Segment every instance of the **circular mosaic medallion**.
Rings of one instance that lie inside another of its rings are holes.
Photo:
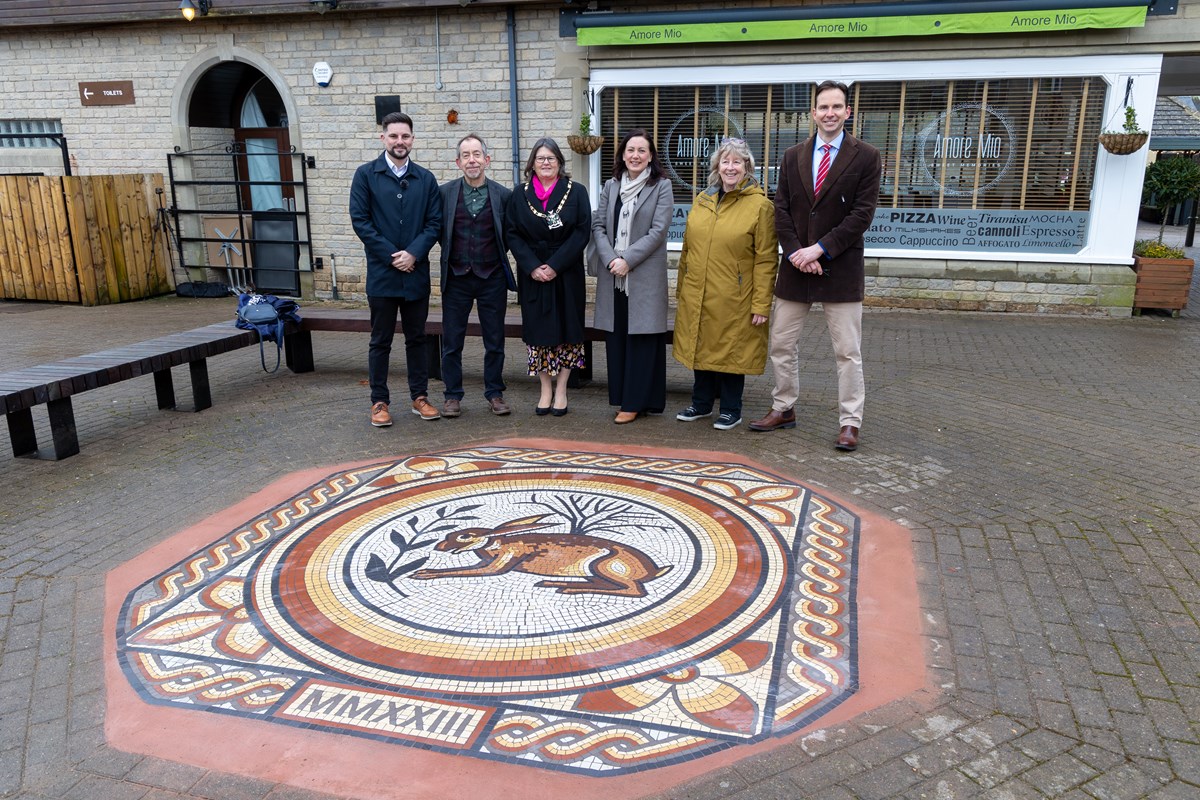
[[[799,484],[751,466],[678,457],[545,449],[500,444],[425,455],[336,472],[141,585],[127,597],[118,631],[119,657],[129,679],[147,699],[524,764],[595,774],[614,774],[658,766],[793,730],[837,705],[856,689],[853,572],[858,522],[853,513]]]
[[[497,469],[465,477],[455,475],[375,493],[323,515],[270,547],[252,576],[252,608],[274,640],[300,660],[356,678],[380,680],[408,688],[473,694],[570,692],[667,671],[718,650],[756,624],[779,599],[789,574],[786,549],[768,528],[725,501],[667,482],[652,485],[602,472],[533,470],[518,475]]]

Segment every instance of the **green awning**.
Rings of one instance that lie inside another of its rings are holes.
[[[1144,26],[1148,6],[1123,0],[1085,0],[1084,4],[1065,0],[1046,2],[995,2],[938,3],[926,2],[788,9],[775,8],[635,14],[584,13],[575,18],[577,41],[582,46],[609,46],[786,40],[826,40],[851,38],[964,34],[1031,33],[1138,27]]]

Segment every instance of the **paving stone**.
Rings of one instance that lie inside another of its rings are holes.
[[[976,797],[981,793],[979,785],[961,773],[951,771],[927,780],[911,788],[904,793],[903,797],[913,800],[963,800]]]
[[[1006,744],[988,752],[959,768],[962,772],[984,788],[993,788],[1005,782],[1010,778],[1034,766],[1037,762],[1025,754]]]
[[[1042,791],[1046,796],[1056,797],[1094,777],[1098,771],[1069,754],[1062,754],[1027,771],[1021,775],[1021,780]]]
[[[1158,783],[1148,777],[1131,765],[1124,765],[1085,783],[1082,788],[1085,792],[1099,800],[1131,800],[1149,795],[1159,787]]]
[[[895,760],[865,772],[845,781],[843,785],[863,800],[885,800],[901,793],[906,789],[922,781],[923,777],[919,772],[901,760]]]
[[[1167,740],[1165,744],[1165,750],[1170,759],[1170,763],[1175,773],[1174,777],[1193,784],[1200,785],[1200,747],[1194,744]]]
[[[1112,714],[1117,731],[1127,753],[1131,755],[1138,755],[1148,757],[1161,757],[1163,753],[1160,739],[1151,720],[1145,715],[1131,714],[1115,710]]]
[[[212,800],[259,800],[266,797],[275,786],[268,782],[239,776],[223,774],[210,771],[193,784],[189,790],[190,794]]]
[[[863,772],[867,768],[848,754],[839,752],[826,756],[790,770],[786,774],[789,780],[806,791],[822,790],[825,788],[844,781]]]
[[[80,781],[63,795],[64,800],[96,800],[96,798],[105,798],[105,800],[137,800],[144,797],[148,791],[147,787],[95,775],[89,775]]]

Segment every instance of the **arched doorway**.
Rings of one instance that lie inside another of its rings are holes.
[[[176,97],[175,110],[184,123],[181,138],[186,145],[172,155],[172,182],[181,221],[181,242],[192,245],[184,266],[205,266],[221,274],[233,289],[300,295],[300,265],[302,251],[311,260],[311,244],[307,225],[303,162],[293,147],[287,98],[280,93],[283,85],[248,58],[230,58],[226,52],[217,57],[202,57],[189,66]]]

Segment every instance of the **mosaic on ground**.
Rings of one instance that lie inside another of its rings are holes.
[[[125,675],[144,700],[154,703],[354,735],[480,758],[599,776],[663,766],[796,730],[817,720],[856,691],[854,570],[860,521],[850,510],[787,478],[750,466],[697,460],[496,445],[459,449],[337,471],[139,586],[124,601],[117,627],[118,656]]]

